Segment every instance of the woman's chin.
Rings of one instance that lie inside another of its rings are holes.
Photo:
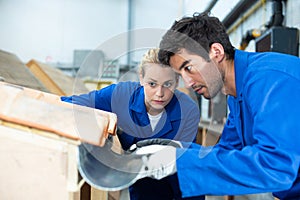
[[[160,113],[164,110],[164,106],[152,106],[149,113],[153,115],[159,114]]]

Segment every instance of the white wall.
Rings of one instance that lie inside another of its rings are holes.
[[[56,63],[73,63],[73,51],[76,49],[91,49],[102,48],[106,49],[108,55],[120,55],[122,62],[126,62],[127,45],[128,13],[128,0],[46,0],[42,1],[36,0],[0,0],[0,22],[1,26],[0,39],[0,49],[14,53],[25,63],[32,59],[36,59],[43,62]],[[133,61],[137,62],[148,47],[158,46],[160,40],[163,33],[173,24],[174,20],[180,18],[184,15],[190,15],[194,13],[203,11],[211,0],[203,0],[200,4],[198,0],[166,0],[162,1],[158,0],[132,0],[132,30],[137,30],[132,36],[133,48],[134,52],[132,56]],[[146,44],[141,44],[141,40],[145,40]]]
[[[49,0],[45,1],[33,0],[2,0],[0,3],[0,22],[1,26],[0,39],[1,49],[16,54],[24,63],[33,58],[41,61],[62,62],[73,62],[73,49],[94,49],[97,45],[113,35],[127,30],[127,2],[122,0],[89,0],[85,1],[81,0]]]
[[[1,26],[0,37],[0,49],[14,53],[25,63],[32,59],[36,59],[43,62],[50,62],[73,63],[73,50],[78,49],[94,49],[102,45],[110,46],[110,51],[121,49],[123,48],[122,52],[126,55],[127,35],[123,35],[127,32],[128,24],[128,0],[46,0],[42,1],[36,0],[0,0],[0,22]],[[139,62],[141,55],[145,51],[144,47],[158,46],[161,35],[171,26],[175,19],[181,18],[184,15],[190,15],[196,12],[202,12],[207,6],[210,0],[150,0],[132,0],[133,7],[131,13],[133,17],[132,26],[133,30],[146,29],[143,31],[137,31],[139,35],[133,35],[133,46],[135,52],[132,56],[133,61]],[[271,5],[268,0],[266,6],[255,13],[232,33],[229,35],[235,47],[239,45],[243,34],[250,28],[256,28],[268,21],[271,13]],[[296,0],[287,0],[286,26],[300,27],[300,15],[297,9],[300,7],[300,1]],[[211,13],[221,19],[225,17],[239,0],[233,0],[229,5],[227,0],[219,0]],[[248,49],[253,50],[253,42],[250,42]],[[118,38],[112,45],[108,43]],[[140,44],[141,40],[145,40],[145,44]]]
[[[287,26],[296,27],[300,29],[300,14],[299,10],[300,6],[300,1],[298,0],[288,0],[287,3],[286,23]]]
[[[36,59],[43,62],[49,62],[54,63],[58,62],[65,63],[73,63],[73,49],[94,49],[100,46],[106,45],[116,38],[123,38],[116,44],[112,44],[111,48],[115,49],[120,48],[126,49],[127,39],[123,34],[127,32],[128,26],[128,0],[46,0],[42,1],[38,0],[0,0],[0,22],[1,26],[0,37],[0,49],[14,53],[25,63],[32,59]],[[150,28],[166,30],[178,16],[179,10],[178,1],[170,0],[166,0],[162,1],[158,0],[132,0],[133,5],[132,15],[134,16],[132,29]],[[144,38],[151,37],[150,33]],[[157,41],[157,35],[154,40]],[[139,55],[136,60],[140,59]]]
[[[133,45],[135,49],[135,52],[132,57],[132,61],[138,62],[145,51],[150,47],[158,47],[162,36],[173,23],[176,19],[182,16],[181,0],[162,0],[133,0],[133,11],[132,13],[133,17],[132,26],[133,24],[133,29],[138,30],[133,39]]]

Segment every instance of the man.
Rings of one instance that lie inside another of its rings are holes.
[[[300,105],[300,61],[298,57],[271,52],[265,53],[251,53],[234,49],[224,27],[216,17],[211,17],[206,13],[202,13],[176,21],[163,37],[160,46],[159,58],[162,63],[170,66],[183,77],[187,86],[208,99],[213,98],[220,90],[228,96],[228,104],[230,111],[219,143],[213,147],[203,147],[199,145],[193,144],[187,149],[182,148],[175,151],[169,147],[150,156],[149,165],[153,169],[167,167],[173,164],[173,172],[177,171],[180,189],[184,197],[209,194],[220,195],[236,195],[256,193],[273,192],[274,196],[283,199],[300,199],[300,176],[299,172],[300,160],[300,125],[299,121]],[[171,163],[171,158],[175,158],[176,151],[176,163]],[[169,158],[167,161],[159,158],[163,156]]]

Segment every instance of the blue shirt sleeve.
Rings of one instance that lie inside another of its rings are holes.
[[[182,125],[183,127],[181,131],[176,136],[174,139],[177,140],[189,142],[189,141],[194,142],[196,142],[196,136],[197,136],[200,119],[200,113],[197,105],[193,102],[191,104],[185,105],[187,106],[183,108],[184,110],[184,116],[182,120]]]
[[[90,93],[78,95],[68,96],[69,97],[63,96],[62,95],[61,100],[67,102],[80,105],[98,109],[106,111],[111,112],[111,100],[113,92],[114,89],[116,85],[114,84],[111,85],[106,87],[100,90],[95,90],[90,92]]]

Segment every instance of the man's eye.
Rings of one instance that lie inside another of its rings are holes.
[[[192,66],[188,65],[190,66],[187,66],[183,69],[186,69],[184,70],[190,72],[192,70]]]
[[[155,87],[156,85],[156,83],[152,82],[150,82],[148,83],[150,87]]]

